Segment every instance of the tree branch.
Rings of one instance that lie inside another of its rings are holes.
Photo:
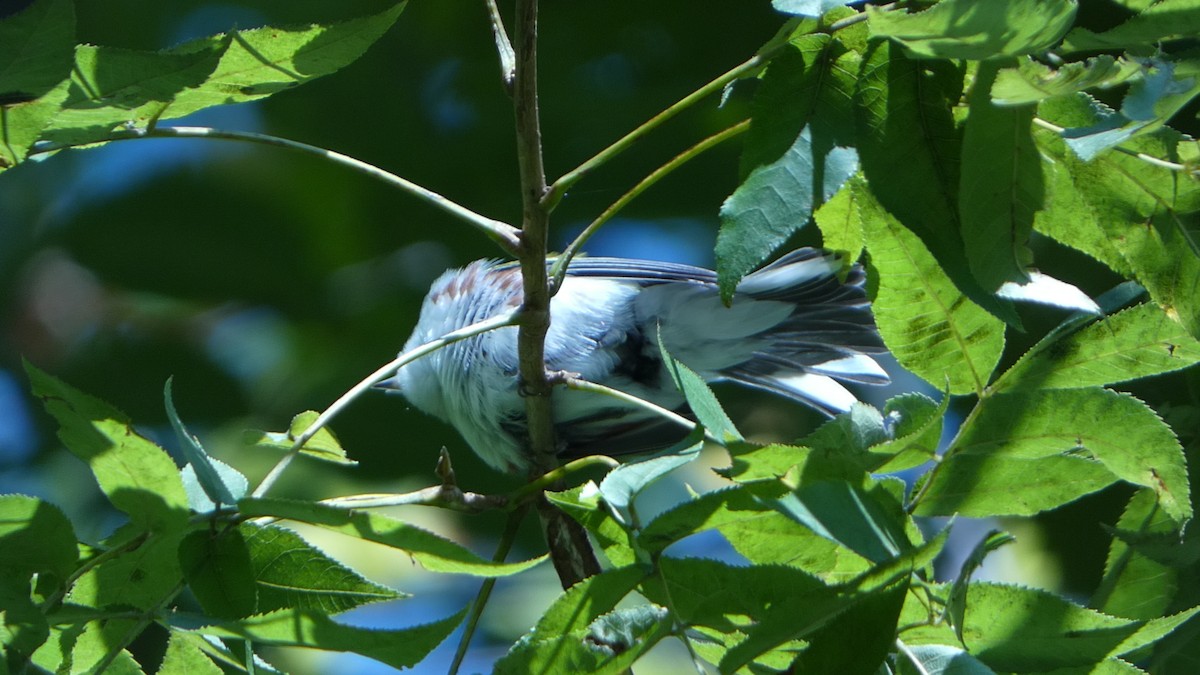
[[[553,386],[547,376],[544,357],[545,337],[550,324],[550,291],[548,282],[547,253],[549,210],[543,203],[547,188],[543,162],[537,88],[537,0],[517,0],[514,30],[515,65],[513,99],[523,211],[520,255],[524,292],[518,341],[518,350],[521,384],[525,397],[529,449],[533,467],[531,479],[556,469],[558,463],[550,394]],[[536,505],[553,562],[564,589],[598,572],[600,568],[583,527],[542,498]]]

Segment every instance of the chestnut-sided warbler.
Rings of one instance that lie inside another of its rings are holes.
[[[842,262],[832,254],[805,247],[743,278],[729,307],[720,300],[715,272],[687,265],[630,259],[581,257],[572,261],[551,306],[551,323],[545,342],[546,369],[570,373],[686,414],[686,403],[663,363],[659,340],[671,355],[709,381],[732,381],[788,397],[830,414],[846,411],[857,399],[835,379],[882,384],[889,376],[869,354],[884,352],[864,291],[862,267],[852,266],[844,283],[836,278]],[[516,326],[507,326],[454,343],[402,367],[380,386],[401,392],[417,409],[451,423],[485,462],[501,471],[518,472],[530,466],[525,449],[525,407],[519,386]],[[561,455],[621,454],[665,447],[684,434],[662,416],[606,395],[557,387],[551,397]],[[517,264],[485,260],[445,273],[433,283],[405,351],[453,331],[518,307],[522,301],[522,279]]]

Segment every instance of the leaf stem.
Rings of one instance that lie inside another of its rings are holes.
[[[356,398],[375,384],[402,366],[448,345],[489,331],[514,324],[517,319],[516,312],[507,312],[445,334],[404,353],[380,367],[348,390],[326,409],[296,438],[288,452],[281,458],[250,495],[254,497],[262,497],[273,485],[299,452],[301,447]]]
[[[648,175],[608,207],[577,236],[554,261],[551,272],[554,281],[552,287],[555,291],[560,287],[570,262],[599,228],[641,194],[683,164],[715,146],[748,130],[751,122],[746,120],[705,139],[694,145]]]
[[[493,240],[508,254],[515,254],[520,244],[517,229],[506,223],[481,215],[439,194],[374,165],[338,152],[301,142],[254,132],[225,130],[203,127],[176,126],[147,129],[130,129],[116,132],[105,141],[116,141],[146,138],[204,138],[248,142],[285,148],[320,157],[382,181],[411,195],[426,203],[451,215],[479,230]],[[36,146],[29,154],[46,153],[76,146],[70,144],[46,144]]]
[[[553,210],[571,187],[589,173],[629,148],[639,139],[697,102],[722,89],[730,83],[762,67],[781,49],[783,45],[776,45],[755,55],[746,61],[709,82],[645,122],[577,167],[558,178],[550,187],[543,199],[543,203],[548,210]]]

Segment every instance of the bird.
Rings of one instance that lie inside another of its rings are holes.
[[[864,288],[865,270],[854,263],[839,280],[844,264],[838,255],[819,249],[801,247],[742,278],[728,306],[722,299],[715,271],[685,264],[623,258],[578,256],[571,261],[550,305],[550,324],[545,341],[545,368],[619,390],[686,416],[688,407],[664,363],[662,349],[709,382],[729,381],[777,394],[832,416],[849,410],[857,399],[838,380],[885,385],[890,378],[872,355],[885,353]],[[500,472],[519,473],[530,470],[524,402],[520,384],[516,326],[506,326],[453,343],[402,366],[378,387],[401,394],[417,409],[451,424],[485,463]],[[648,410],[600,393],[554,387],[551,404],[560,458],[637,453],[668,447],[685,435],[672,422]],[[468,325],[519,309],[523,300],[521,271],[516,263],[481,259],[436,278],[423,302],[416,325],[401,353]]]

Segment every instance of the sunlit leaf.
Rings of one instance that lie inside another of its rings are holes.
[[[1063,44],[1064,52],[1123,49],[1141,46],[1157,46],[1161,41],[1193,37],[1200,32],[1200,6],[1193,0],[1162,0],[1149,5],[1135,16],[1122,24],[1107,31],[1097,33],[1082,27],[1077,27],[1068,34]]]
[[[1031,129],[1035,111],[1033,106],[999,106],[991,101],[990,90],[999,67],[1011,64],[1011,60],[986,62],[980,66],[968,100],[969,110],[964,132],[958,209],[966,253],[972,272],[986,290],[994,291],[1007,282],[1023,283],[1028,280],[1027,268],[1032,264],[1032,252],[1027,248],[1035,212],[1042,208],[1043,196],[1041,160],[1034,145]]]
[[[178,531],[159,535],[155,534],[147,537],[130,550],[108,557],[89,569],[75,582],[67,596],[67,601],[79,605],[101,608],[110,606],[133,607],[145,610],[157,607],[169,596],[173,594],[184,580],[179,558],[178,550],[185,533]]]
[[[1125,541],[1121,536],[1114,536],[1110,545],[1103,576],[1090,605],[1110,614],[1133,619],[1153,619],[1166,611],[1178,589],[1178,570],[1143,553],[1138,545]],[[1168,547],[1181,549],[1176,525],[1158,505],[1155,492],[1143,488],[1132,496],[1116,526],[1117,531],[1144,536],[1160,536]]]
[[[875,43],[864,57],[855,92],[855,114],[859,154],[870,191],[854,191],[865,228],[875,223],[879,209],[862,204],[868,193],[905,228],[916,235],[941,268],[938,277],[946,276],[973,302],[1013,326],[1021,324],[1011,305],[987,292],[972,275],[964,251],[959,213],[961,138],[951,111],[962,96],[964,73],[946,61],[906,59],[901,49],[885,41]],[[935,382],[934,387],[944,389],[944,382]]]
[[[304,411],[294,417],[287,432],[248,431],[245,436],[245,443],[260,448],[288,451],[292,449],[295,440],[303,434],[320,415],[314,411]],[[357,465],[357,462],[349,458],[345,450],[329,428],[325,425],[315,433],[300,449],[300,453],[321,460],[349,466]]]
[[[981,60],[1042,52],[1056,44],[1071,26],[1075,16],[1076,4],[1075,0],[1008,0],[1004,2],[978,2],[974,0],[943,0],[928,9],[917,13],[883,10],[871,5],[867,6],[872,37],[886,37],[903,44],[909,52],[920,57]]]
[[[633,662],[628,659],[615,660],[612,650],[607,652],[585,638],[592,623],[609,612],[636,587],[648,572],[640,567],[626,567],[606,571],[577,583],[560,596],[542,616],[537,625],[517,642],[504,657],[495,664],[495,673],[562,672],[593,672],[600,668],[600,672],[621,672]],[[644,624],[639,634],[633,637],[646,648],[662,637],[669,624],[663,617]],[[635,649],[635,657],[642,650]]]
[[[145,529],[166,532],[179,530],[187,524],[188,504],[178,468],[162,449],[135,433],[129,419],[106,403],[73,388],[26,363],[26,369],[33,385],[34,394],[42,400],[47,410],[60,423],[59,436],[69,451],[88,463],[103,491],[115,507],[129,515],[132,522]]]
[[[672,471],[696,459],[703,445],[703,438],[699,432],[693,432],[689,437],[672,447],[650,457],[624,463],[606,475],[599,485],[599,492],[605,501],[624,522],[627,526],[633,522],[632,504],[637,495],[648,486]]]
[[[1171,319],[1156,305],[1149,303],[1130,308],[1096,322],[1076,332],[1053,341],[1040,341],[996,382],[997,390],[1022,390],[1038,388],[1075,388],[1118,383],[1189,367],[1200,361],[1200,343],[1177,322]]]
[[[265,27],[231,32],[188,42],[169,50],[168,54],[185,55],[211,50],[226,41],[231,41],[211,75],[200,84],[177,94],[161,115],[164,119],[181,117],[211,106],[255,100],[290,89],[336,71],[356,60],[391,27],[407,4],[401,1],[374,15],[323,25]]]
[[[1040,149],[1049,159],[1047,174],[1050,193],[1046,209],[1037,215],[1036,229],[1099,260],[1119,273],[1136,279],[1171,317],[1178,319],[1193,336],[1200,336],[1200,249],[1191,216],[1200,211],[1200,184],[1181,173],[1118,152],[1105,153],[1090,162],[1083,162],[1053,132],[1041,131],[1036,135]],[[1038,114],[1062,127],[1084,127],[1104,114],[1099,104],[1084,95],[1042,102]],[[1162,129],[1152,135],[1131,139],[1124,147],[1151,157],[1170,158],[1190,150],[1192,143],[1173,131]]]
[[[406,551],[429,571],[468,574],[485,577],[499,577],[518,573],[543,562],[545,556],[517,563],[497,563],[482,558],[462,546],[431,532],[387,516],[360,510],[341,509],[314,503],[273,499],[246,499],[240,501],[238,506],[242,514],[251,517],[265,516],[289,519],[307,523],[357,538]]]
[[[1004,344],[1004,324],[962,295],[918,238],[866,195],[860,200],[870,255],[870,266],[877,279],[874,288],[873,307],[881,336],[901,365],[923,378],[933,386],[957,394],[982,391],[999,360]]]
[[[182,633],[172,633],[168,641],[166,651],[156,675],[221,675],[222,671],[203,651],[195,642],[198,638],[194,636]]]
[[[1069,95],[1091,88],[1106,88],[1119,85],[1140,74],[1142,68],[1136,62],[1107,55],[1101,55],[1078,62],[1066,63],[1055,68],[1027,57],[1021,59],[1015,67],[1005,67],[1000,70],[991,89],[992,100],[999,105],[1020,105],[1037,102],[1052,97]]]
[[[462,620],[466,610],[439,621],[403,629],[364,628],[337,623],[321,612],[310,610],[281,610],[236,621],[213,621],[206,617],[175,613],[168,617],[169,624],[178,629],[216,637],[245,639],[261,645],[307,647],[335,651],[351,652],[368,657],[395,668],[410,668],[422,660],[449,635]]]
[[[0,568],[22,574],[37,572],[53,572],[64,579],[73,568],[78,556],[78,547],[72,524],[59,508],[34,497],[19,495],[0,495]]]
[[[132,50],[105,46],[79,45],[75,51],[75,63],[71,73],[69,94],[60,112],[46,130],[44,138],[51,142],[75,145],[101,141],[116,131],[130,126],[144,128],[158,119],[172,100],[181,93],[204,82],[216,67],[229,42],[224,41],[184,54]]]
[[[961,432],[954,449],[935,470],[916,513],[924,515],[1023,515],[1064,504],[1119,479],[1155,490],[1165,511],[1180,525],[1192,517],[1187,472],[1183,452],[1171,429],[1147,406],[1131,396],[1099,388],[1037,390],[1033,392],[993,395],[981,404],[975,420]]]
[[[23,8],[0,19],[0,114],[4,113],[4,106],[23,103],[39,98],[59,85],[70,74],[75,38],[75,20],[74,3],[70,0],[35,0]]]
[[[722,224],[716,247],[717,267],[723,297],[729,301],[740,279],[755,268],[796,231],[808,223],[815,209],[832,196],[858,169],[850,104],[853,91],[853,73],[857,71],[858,55],[819,33],[799,38],[772,60],[755,99],[751,125],[741,163],[743,182],[721,207]]]

